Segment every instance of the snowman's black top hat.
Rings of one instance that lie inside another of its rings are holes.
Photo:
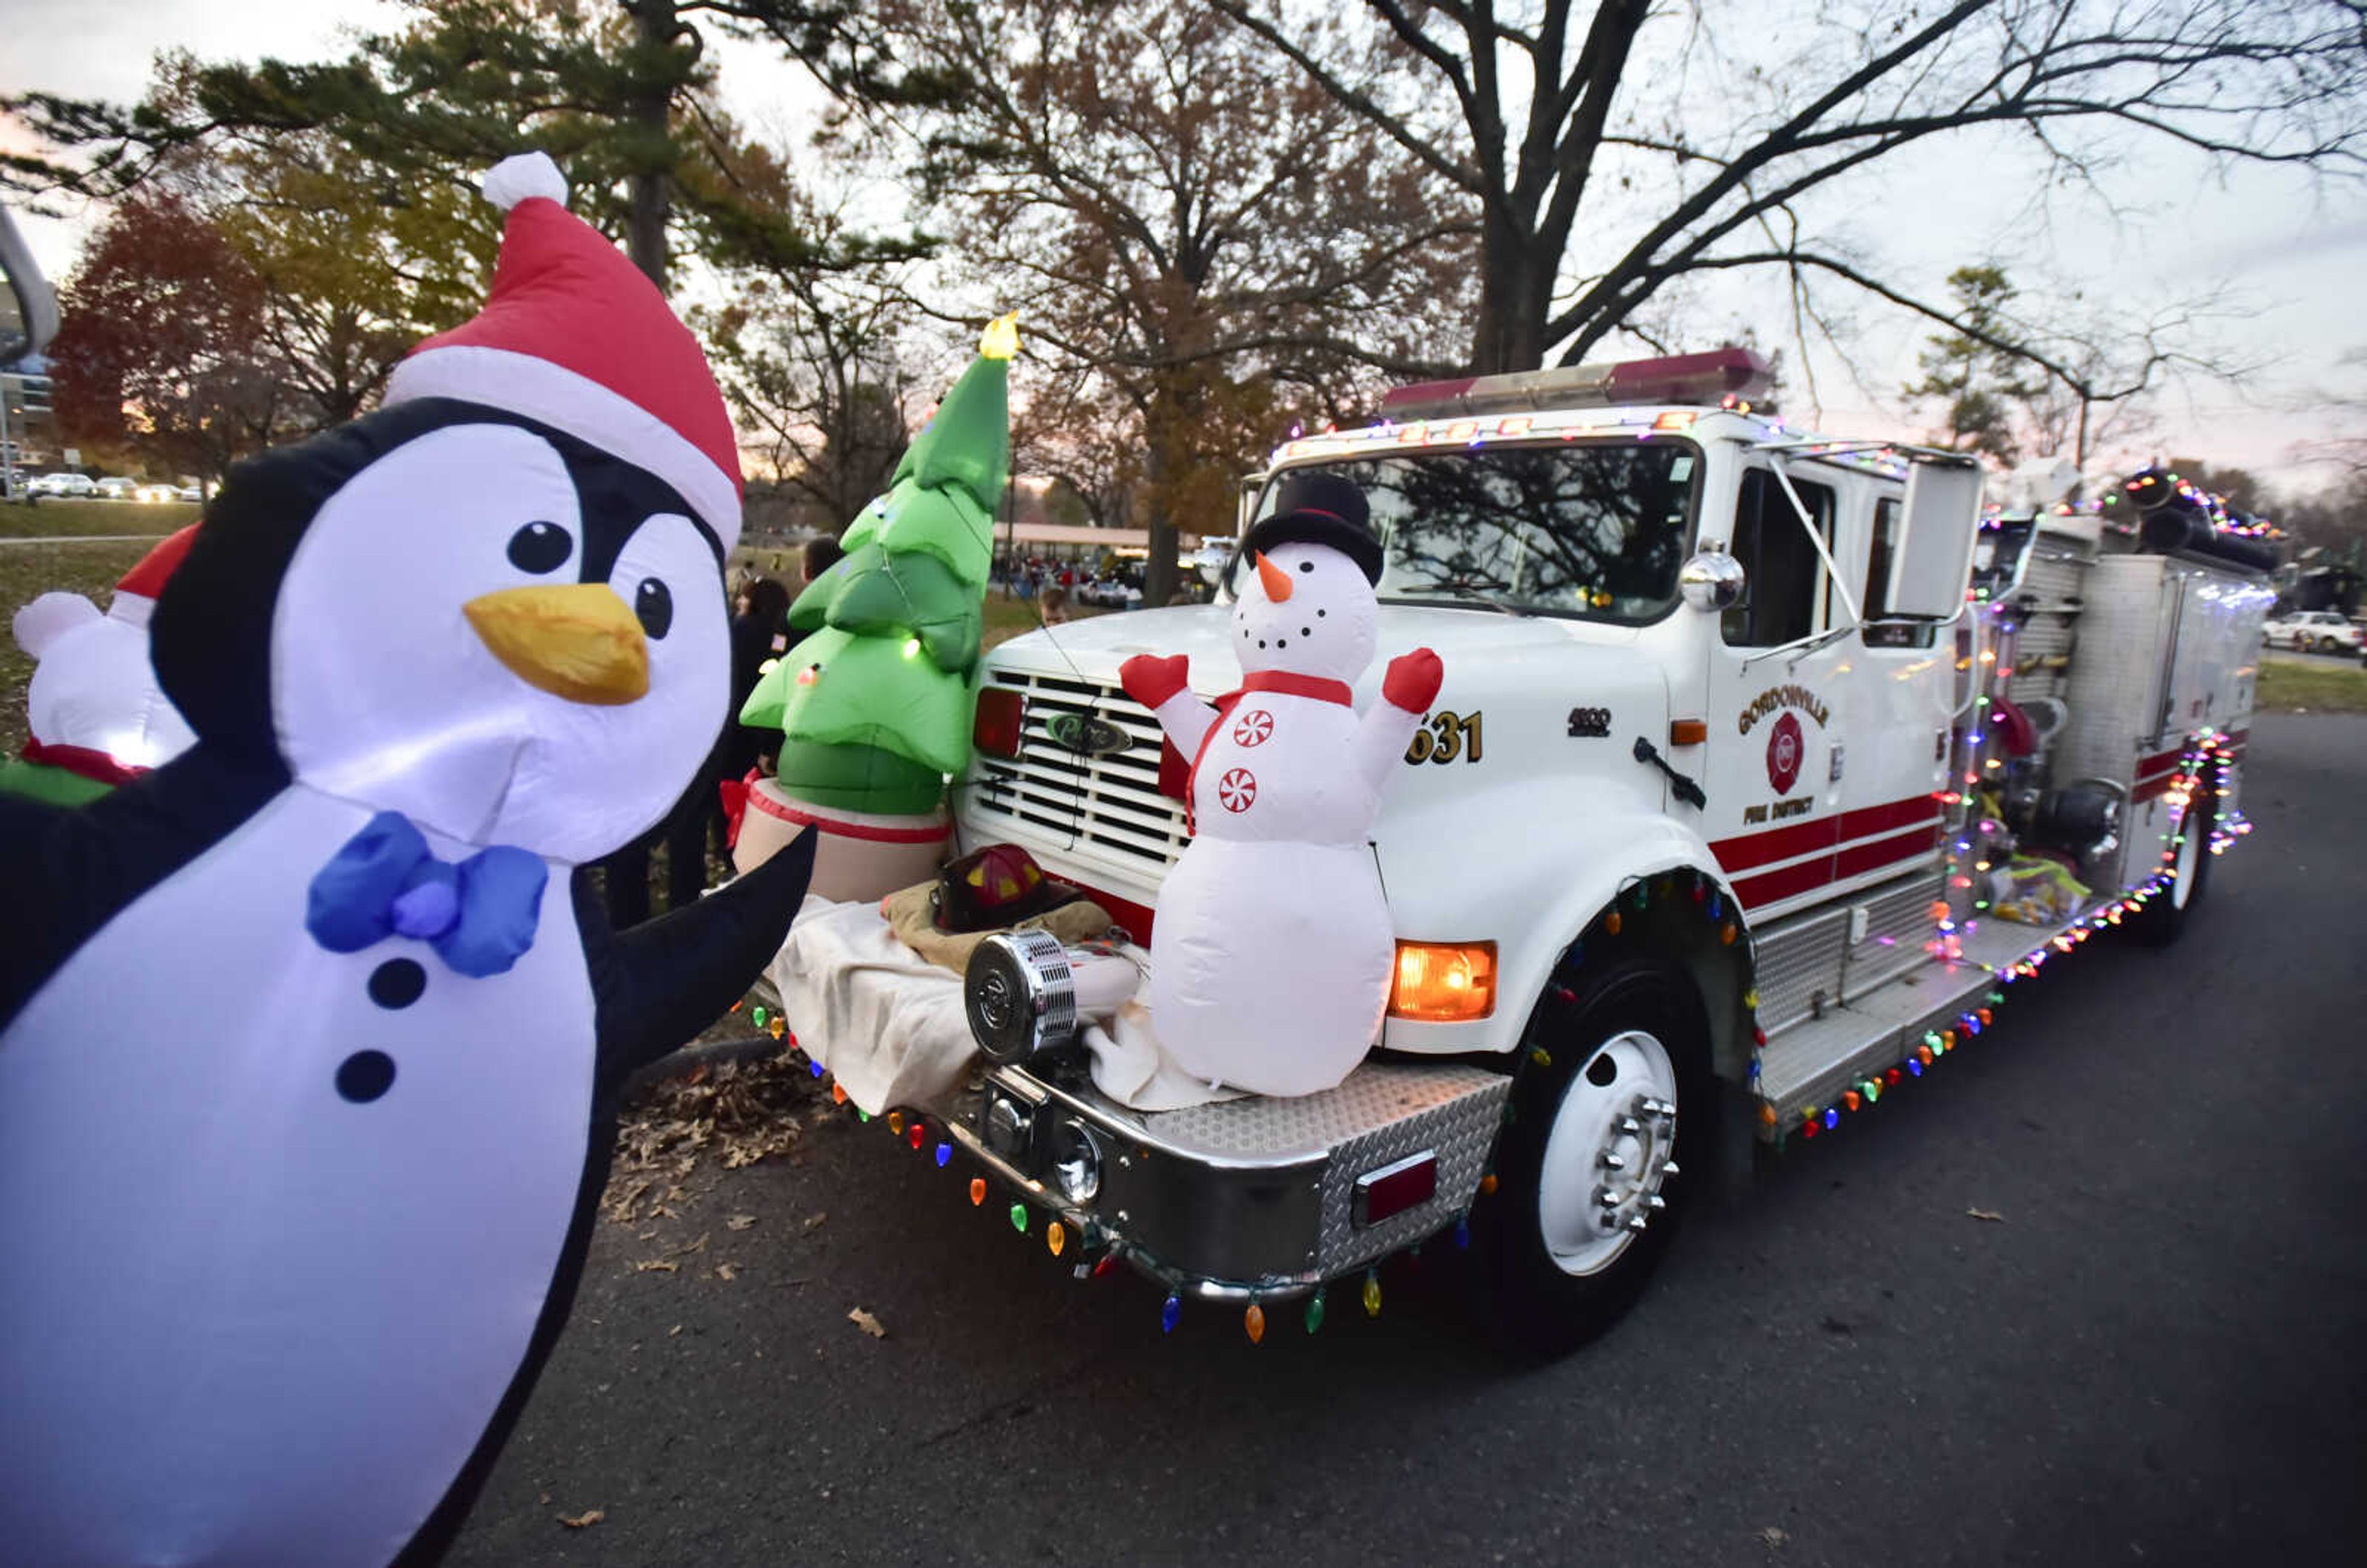
[[[1253,525],[1242,542],[1242,554],[1264,553],[1284,543],[1301,542],[1328,546],[1352,558],[1371,582],[1376,583],[1383,569],[1383,547],[1370,527],[1367,502],[1360,486],[1342,475],[1318,470],[1305,470],[1286,475],[1281,482],[1274,513]]]

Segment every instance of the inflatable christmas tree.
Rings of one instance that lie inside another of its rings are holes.
[[[873,843],[929,831],[881,820],[941,818],[944,779],[968,767],[994,517],[1009,474],[1007,365],[1018,347],[1014,316],[989,324],[979,353],[896,468],[889,491],[867,504],[843,534],[845,558],[809,586],[790,608],[789,627],[804,636],[759,682],[742,710],[742,722],[784,731],[773,787],[751,794],[751,810]]]

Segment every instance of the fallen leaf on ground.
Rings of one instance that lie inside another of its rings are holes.
[[[577,1516],[560,1516],[558,1522],[570,1529],[584,1529],[601,1522],[605,1517],[605,1510],[595,1508]]]
[[[678,1257],[706,1251],[710,1233],[702,1232],[694,1241],[675,1250],[673,1255]]]
[[[668,1337],[678,1337],[682,1332],[684,1325],[676,1324],[668,1330]]]
[[[737,1232],[751,1228],[756,1222],[757,1216],[746,1213],[730,1215],[726,1222],[729,1229]]]
[[[865,1333],[875,1338],[885,1339],[887,1331],[878,1318],[864,1309],[857,1307],[848,1312],[848,1320],[854,1323]]]
[[[1966,1214],[1976,1220],[1994,1223],[2003,1223],[2005,1218],[2002,1213],[1976,1208],[1967,1208]]]
[[[727,1282],[733,1280],[738,1273],[735,1266],[728,1262],[718,1264],[714,1271],[716,1277]]]
[[[806,1231],[810,1231],[819,1227],[826,1222],[827,1216],[826,1213],[819,1213],[807,1218],[804,1222],[803,1227]]]
[[[801,1132],[799,1113],[818,1094],[810,1075],[784,1053],[769,1059],[701,1066],[680,1077],[652,1085],[629,1107],[618,1127],[615,1167],[605,1208],[611,1220],[628,1224],[651,1216],[640,1211],[662,1180],[680,1181],[691,1176],[703,1160],[734,1169],[791,1153]],[[663,1196],[678,1204],[691,1199],[678,1187]],[[657,1212],[670,1215],[674,1211],[661,1203]]]
[[[1760,1538],[1765,1545],[1771,1548],[1781,1547],[1788,1538],[1785,1532],[1778,1528],[1770,1526],[1759,1531]]]
[[[674,1272],[678,1270],[678,1265],[673,1261],[665,1259],[655,1259],[636,1262],[633,1269],[638,1272],[649,1272],[653,1271]]]

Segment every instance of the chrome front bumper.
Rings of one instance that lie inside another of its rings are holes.
[[[1180,1293],[1213,1301],[1287,1298],[1365,1267],[1453,1224],[1471,1207],[1501,1128],[1511,1080],[1504,1073],[1462,1064],[1365,1063],[1338,1089],[1297,1099],[1254,1098],[1165,1112],[1139,1113],[1104,1098],[1087,1080],[1016,1066],[994,1066],[950,1122],[952,1134],[1011,1188]],[[1092,1152],[1096,1189],[1082,1198],[1073,1172],[1084,1149]],[[1055,1175],[1064,1158],[1073,1168],[1066,1186]]]

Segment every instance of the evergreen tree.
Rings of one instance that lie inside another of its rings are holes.
[[[1942,401],[1944,411],[1943,445],[1985,455],[2010,467],[2021,455],[2014,420],[2014,408],[2044,391],[2018,342],[2019,331],[2008,311],[2018,292],[2001,268],[1992,265],[1957,267],[1947,279],[1963,329],[1931,336],[1919,360],[1924,378],[1903,390],[1909,399]]]
[[[790,627],[806,635],[758,684],[742,711],[742,723],[783,729],[776,777],[785,793],[819,807],[894,815],[925,814],[939,803],[945,777],[968,767],[993,528],[1009,470],[1008,362],[1018,347],[1014,317],[1005,316],[987,327],[979,354],[900,461],[887,491],[864,507],[844,532],[844,558],[806,589],[790,609]]]

